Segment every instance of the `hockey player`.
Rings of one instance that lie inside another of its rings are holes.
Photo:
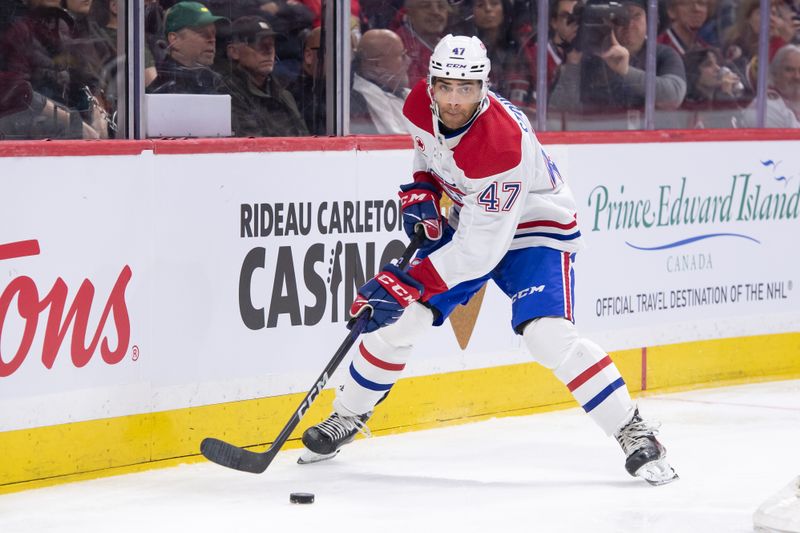
[[[411,235],[421,223],[427,237],[411,269],[405,273],[390,263],[360,289],[350,313],[355,317],[365,312],[372,313],[358,350],[334,402],[334,412],[326,421],[305,430],[302,440],[308,451],[299,461],[305,463],[331,458],[359,432],[367,432],[365,424],[375,407],[398,379],[416,341],[428,327],[441,325],[457,305],[466,303],[489,278],[511,299],[513,330],[522,337],[534,359],[554,372],[588,414],[606,434],[614,436],[624,450],[626,471],[658,486],[678,478],[665,459],[665,449],[656,438],[657,428],[641,419],[616,366],[600,347],[579,335],[573,322],[573,259],[581,244],[574,199],[562,175],[539,143],[526,116],[507,101],[487,91],[490,62],[479,38],[448,35],[437,44],[430,61],[428,78],[415,85],[402,110],[415,144],[412,183],[399,187],[405,230]],[[448,221],[441,221],[439,199],[444,192],[454,203]],[[533,286],[544,287],[542,292],[526,290]]]

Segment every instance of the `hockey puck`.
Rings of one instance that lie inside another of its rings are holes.
[[[309,504],[314,503],[315,497],[313,493],[290,493],[290,502],[297,504]]]

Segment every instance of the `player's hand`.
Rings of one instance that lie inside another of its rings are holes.
[[[378,274],[359,289],[358,294],[350,309],[350,313],[353,319],[348,322],[347,327],[351,329],[357,317],[365,312],[371,312],[370,318],[363,332],[371,332],[396,322],[400,317],[406,307],[421,297],[424,289],[422,284],[392,264],[386,264]]]
[[[411,239],[415,235],[417,226],[421,225],[424,230],[425,238],[419,250],[426,250],[438,242],[442,235],[441,211],[439,202],[441,195],[440,191],[431,184],[423,182],[416,182],[400,186],[400,196],[404,230]]]

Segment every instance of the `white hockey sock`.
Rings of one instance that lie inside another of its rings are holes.
[[[364,414],[372,410],[399,378],[412,351],[414,340],[432,324],[432,312],[420,304],[416,303],[408,307],[396,323],[363,336],[342,384],[339,388],[333,405],[335,411],[342,415],[351,416]]]
[[[523,332],[523,336],[532,355],[542,365],[554,371],[555,375],[565,384],[578,402],[607,435],[613,435],[620,426],[631,417],[634,407],[623,379],[617,368],[606,352],[596,344],[579,336],[573,323],[561,317],[542,317],[528,324]]]
[[[580,339],[575,345],[572,352],[562,364],[554,370],[555,375],[565,384],[579,404],[607,435],[612,436],[626,420],[630,419],[634,406],[622,376],[608,354],[597,345],[586,339]]]

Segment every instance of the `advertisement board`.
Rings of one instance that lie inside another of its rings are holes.
[[[5,431],[305,392],[344,337],[348,309],[356,288],[405,247],[396,190],[409,177],[410,149],[303,152],[158,154],[146,150],[137,155],[42,158],[4,157],[0,215],[0,432]],[[576,320],[582,334],[613,350],[709,339],[798,331],[800,308],[796,294],[798,251],[792,244],[799,226],[800,158],[790,141],[757,142],[554,145],[547,147],[575,194],[587,248],[577,254]],[[484,294],[422,339],[403,376],[414,377],[531,361],[510,328],[510,307],[505,297],[491,284]]]

